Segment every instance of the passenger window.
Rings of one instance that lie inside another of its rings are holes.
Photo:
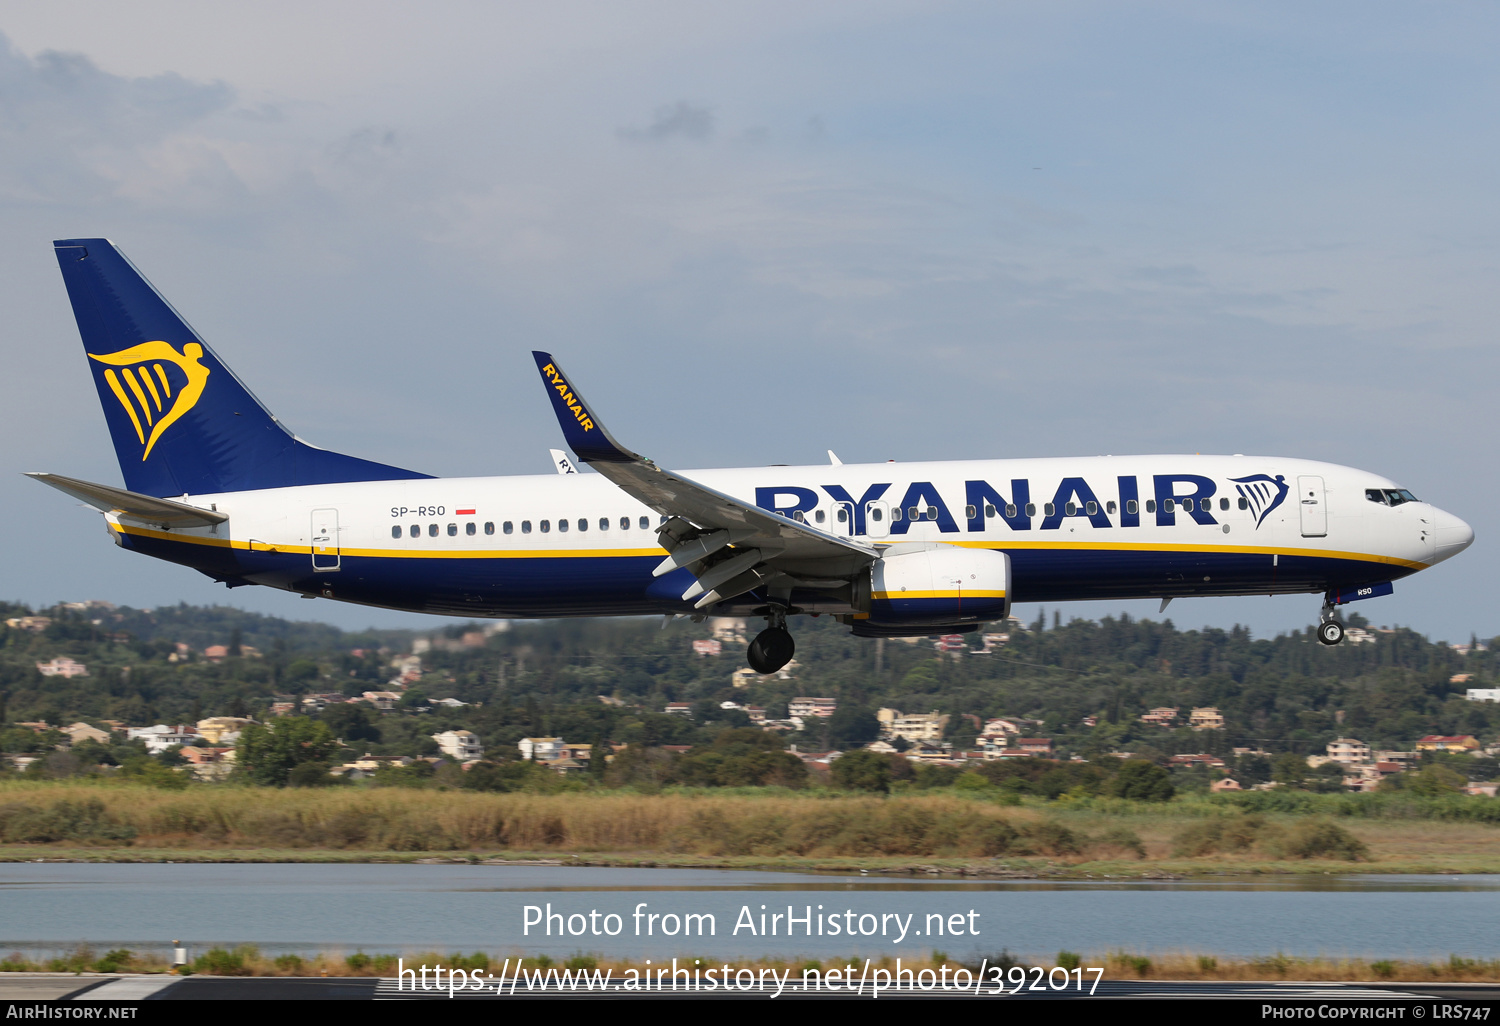
[[[815,521],[820,524],[824,523],[826,518],[825,511],[820,509],[815,512]]]
[[[523,520],[521,524],[521,532],[524,534],[528,534],[532,533],[532,523],[528,520]]]
[[[1056,508],[1054,503],[1046,503],[1044,506],[1044,514],[1049,517],[1054,516]]]
[[[875,522],[881,522],[883,517],[882,510],[878,507],[873,507],[868,510],[868,515],[871,520]]]
[[[659,525],[665,525],[670,518],[666,515],[661,515]]]
[[[1025,515],[1029,518],[1036,516],[1036,505],[1033,503],[1028,503],[1025,507]]]
[[[1017,506],[1014,504],[1008,504],[1005,508],[1005,515],[1007,518],[1014,519],[1017,515]]]
[[[621,517],[619,522],[621,530],[630,530],[630,517]]]
[[[641,530],[649,530],[649,517],[645,516],[641,516],[639,519],[639,526]]]
[[[428,530],[428,535],[431,537],[436,537],[439,533],[439,524],[434,523],[429,525]]]
[[[1137,500],[1132,499],[1126,501],[1125,507],[1127,514],[1134,515],[1138,514],[1139,509]]]
[[[996,507],[991,504],[986,504],[985,509],[985,518],[994,518],[997,514]]]
[[[846,523],[849,518],[849,510],[841,505],[837,510],[837,521],[840,523]]]
[[[1227,497],[1220,497],[1219,507],[1221,511],[1228,511],[1231,506]]]
[[[1106,512],[1111,515],[1116,513],[1117,509],[1117,503],[1113,500],[1109,500],[1106,505]]]
[[[467,522],[465,528],[467,536],[473,536],[477,534],[477,525],[473,522]],[[493,529],[491,524],[491,534]]]
[[[1166,512],[1170,513],[1175,512],[1176,502],[1173,497],[1163,501],[1163,507]]]
[[[1148,499],[1145,503],[1145,509],[1146,513],[1156,513],[1156,503],[1154,499]]]
[[[1098,505],[1096,501],[1088,501],[1086,505],[1086,511],[1087,515],[1092,516],[1096,515],[1098,511]]]
[[[1241,496],[1238,500],[1238,509],[1243,510],[1247,510],[1249,506],[1248,500]]]
[[[965,508],[965,517],[968,519],[974,519],[977,515],[977,510],[975,505],[967,505]]]
[[[458,533],[458,528],[456,523],[450,523],[447,527],[447,534],[451,537],[456,537]]]
[[[893,523],[902,520],[902,509],[899,507],[894,507],[891,511],[891,520]]]
[[[398,539],[402,537],[402,528],[398,525],[392,527],[391,532],[392,537]]]
[[[549,533],[551,528],[550,520],[544,519],[539,522],[539,531],[542,533]]]
[[[569,529],[569,521],[565,518],[558,521],[558,529],[560,533],[566,533]],[[543,530],[546,531],[546,521],[543,521]]]
[[[937,519],[937,511],[936,507],[928,506],[925,511],[925,520],[934,521]]]
[[[588,522],[586,518],[579,518],[577,521],[577,529],[581,532],[586,532],[588,529]]]
[[[421,532],[420,525],[413,524],[409,526],[409,536],[413,538],[419,537]]]
[[[1077,505],[1071,501],[1065,504],[1065,515],[1071,517],[1077,514]]]
[[[1194,508],[1194,500],[1191,498],[1185,498],[1182,502],[1183,510],[1186,512],[1193,512]]]
[[[599,529],[606,532],[609,528],[609,518],[605,517],[601,517],[599,520]]]

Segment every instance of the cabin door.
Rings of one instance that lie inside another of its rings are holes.
[[[1323,478],[1319,476],[1299,476],[1298,481],[1298,498],[1300,513],[1301,531],[1302,537],[1325,537],[1327,533],[1327,512]]]
[[[312,512],[311,535],[311,554],[313,570],[323,572],[340,570],[340,562],[338,510],[334,509],[317,509]]]

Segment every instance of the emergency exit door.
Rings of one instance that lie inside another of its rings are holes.
[[[312,511],[311,534],[311,550],[312,566],[315,571],[336,571],[340,569],[340,561],[338,511],[334,509],[320,509]]]
[[[1319,476],[1302,476],[1298,479],[1298,497],[1300,513],[1301,533],[1303,537],[1325,537],[1327,533],[1327,512],[1323,478]]]

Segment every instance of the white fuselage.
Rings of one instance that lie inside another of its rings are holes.
[[[1473,540],[1467,523],[1424,502],[1387,499],[1400,487],[1386,478],[1342,466],[1283,458],[1171,455],[749,468],[688,472],[704,485],[835,534],[852,534],[880,546],[923,541],[1005,551],[1012,561],[1014,601],[1322,591],[1400,578],[1454,555]],[[122,544],[196,567],[232,583],[256,583],[371,604],[482,616],[608,615],[682,609],[669,585],[657,587],[649,571],[664,555],[654,532],[662,517],[598,475],[589,473],[491,478],[444,478],[322,485],[184,497],[185,502],[229,515],[218,528],[164,531],[111,520]],[[811,595],[799,605],[811,611],[844,612],[847,600]]]

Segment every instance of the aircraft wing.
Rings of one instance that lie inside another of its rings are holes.
[[[671,519],[657,531],[670,556],[656,570],[659,575],[687,565],[699,581],[682,597],[702,596],[695,605],[701,608],[763,586],[834,588],[848,584],[848,575],[877,558],[878,549],[862,540],[835,535],[755,506],[661,467],[618,444],[548,353],[532,352],[567,442],[580,462],[588,463],[628,494]]]
[[[33,472],[25,475],[38,480],[106,513],[112,513],[159,525],[165,529],[177,528],[208,527],[227,521],[228,515],[215,511],[202,509],[185,504],[140,494],[113,487],[46,473]]]

